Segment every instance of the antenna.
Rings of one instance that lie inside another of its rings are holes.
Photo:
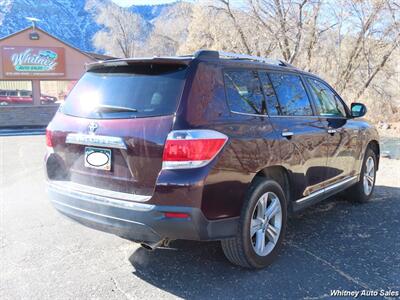
[[[34,32],[36,27],[36,22],[40,22],[41,20],[37,18],[33,17],[25,17],[25,19],[26,19],[32,23],[32,28]]]

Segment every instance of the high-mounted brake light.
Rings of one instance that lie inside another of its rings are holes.
[[[52,132],[50,130],[46,129],[46,143],[47,147],[53,148],[51,147],[53,147],[52,138]]]
[[[225,135],[219,132],[211,130],[178,130],[176,131],[172,131],[168,136],[165,144],[163,156],[163,169],[172,169],[195,168],[201,167],[207,165],[221,150],[229,138]]]

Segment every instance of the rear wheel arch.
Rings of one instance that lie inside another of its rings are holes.
[[[258,172],[257,172],[252,181],[253,183],[255,179],[260,177],[275,180],[281,187],[284,192],[288,207],[289,212],[291,209],[291,201],[293,198],[293,192],[292,188],[293,186],[290,174],[288,170],[282,166],[277,165],[275,166],[270,166],[263,169]]]
[[[366,149],[370,149],[375,153],[376,157],[377,167],[376,169],[378,169],[379,165],[380,155],[380,149],[379,142],[375,140],[371,140],[368,144],[365,150],[366,151],[368,150]]]
[[[238,223],[236,235],[230,238],[221,240],[222,249],[228,260],[237,265],[248,268],[262,268],[272,263],[275,259],[282,246],[282,242],[286,231],[287,219],[287,205],[284,193],[279,183],[273,179],[262,176],[255,176],[248,191],[245,196],[243,205]],[[261,215],[258,210],[260,201],[264,201],[266,209],[261,210]],[[258,234],[264,235],[264,239],[258,237]],[[264,245],[259,249],[258,242]],[[266,254],[263,247],[268,247]],[[277,207],[273,202],[280,203]],[[262,226],[255,229],[254,226]],[[258,221],[254,225],[253,221]],[[262,253],[257,253],[258,249]],[[277,202],[272,199],[279,200]],[[276,220],[274,216],[278,216]],[[265,217],[268,215],[272,217]],[[254,228],[257,232],[253,231]],[[270,210],[274,206],[276,207]]]

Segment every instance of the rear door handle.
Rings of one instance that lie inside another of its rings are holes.
[[[289,139],[290,138],[294,135],[294,133],[290,131],[284,131],[281,133],[282,137],[285,137]]]
[[[336,129],[330,128],[326,131],[330,134],[333,135],[338,131]]]

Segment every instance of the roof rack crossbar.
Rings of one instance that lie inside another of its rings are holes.
[[[195,53],[194,57],[211,57],[215,58],[217,57],[222,58],[239,59],[257,61],[262,62],[273,65],[284,66],[291,66],[291,65],[281,60],[274,59],[262,57],[243,54],[239,54],[230,52],[219,51],[201,50]]]

